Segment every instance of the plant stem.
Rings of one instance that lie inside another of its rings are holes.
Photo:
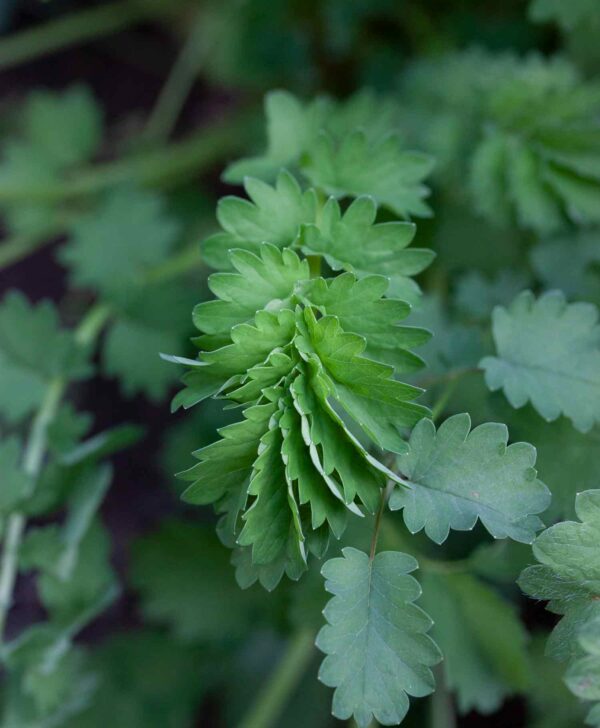
[[[6,184],[0,185],[0,203],[33,202],[58,202],[100,192],[116,185],[133,182],[150,186],[166,186],[192,177],[226,154],[240,148],[246,143],[249,115],[244,113],[232,119],[220,120],[183,141],[165,146],[159,149],[91,167],[73,174],[71,178],[51,185],[30,185]]]
[[[436,690],[431,696],[429,702],[429,728],[456,728],[456,717],[451,695],[446,688],[443,669],[439,664],[434,669],[436,681]]]
[[[443,390],[439,397],[432,407],[431,419],[435,422],[445,410],[459,382],[459,377],[454,378],[449,380]]]
[[[386,484],[386,488],[382,490],[381,495],[380,505],[376,515],[373,533],[370,548],[370,553],[369,558],[371,562],[374,559],[376,552],[378,540],[382,522],[383,515],[390,495],[394,487],[394,483],[390,481]]]
[[[47,442],[47,430],[55,415],[68,383],[65,378],[59,377],[49,383],[46,394],[32,423],[28,440],[23,455],[23,470],[31,479],[34,487],[42,468]],[[0,563],[0,644],[3,640],[7,616],[12,604],[13,594],[17,571],[19,551],[26,525],[25,515],[17,511],[10,515],[7,521]],[[75,332],[75,338],[79,345],[87,346],[98,336],[110,312],[104,304],[94,305],[80,323]]]
[[[237,728],[269,728],[276,725],[284,725],[285,721],[280,720],[281,712],[305,671],[313,655],[315,634],[312,629],[304,629],[297,632],[291,639],[285,654],[273,672],[268,681],[259,694],[248,715],[243,719]]]
[[[172,0],[148,2],[125,2],[118,0],[100,6],[71,13],[65,16],[36,27],[14,34],[0,41],[0,69],[6,69],[24,62],[33,60],[56,51],[106,35],[117,32],[149,16],[165,14],[172,11],[178,4]]]
[[[169,138],[192,87],[205,54],[205,50],[202,44],[203,19],[199,12],[192,24],[188,37],[180,52],[162,89],[144,130],[144,136],[147,141],[163,141]]]
[[[0,269],[7,267],[17,262],[25,257],[32,252],[46,243],[55,232],[44,231],[44,233],[17,235],[5,241],[0,244]]]

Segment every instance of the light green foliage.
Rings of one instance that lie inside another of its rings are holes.
[[[102,113],[88,89],[82,86],[73,86],[61,94],[45,91],[36,91],[31,94],[25,107],[19,136],[4,143],[1,153],[0,170],[0,187],[5,184],[33,190],[59,184],[63,175],[73,167],[82,164],[94,156],[98,149],[102,132]],[[61,225],[62,217],[60,208],[49,203],[35,200],[33,196],[31,200],[19,205],[6,205],[5,213],[9,228],[15,234],[41,234],[50,233]]]
[[[578,642],[578,636],[581,626],[600,613],[600,602],[597,597],[600,592],[600,490],[588,490],[577,495],[575,503],[576,514],[580,521],[565,521],[552,526],[539,535],[533,545],[534,555],[541,564],[528,567],[523,573],[519,582],[523,590],[534,598],[548,600],[548,610],[563,616],[555,628],[548,641],[548,653],[560,660],[579,655],[581,648]]]
[[[597,266],[600,262],[600,239],[597,231],[581,233],[574,238],[572,236],[546,241],[535,246],[531,252],[531,263],[536,275],[547,289],[560,289],[571,300],[588,300],[600,304],[600,273]],[[508,301],[501,301],[498,303],[508,303]]]
[[[456,369],[475,367],[483,352],[480,332],[474,327],[451,320],[440,298],[432,295],[425,295],[418,302],[407,321],[412,326],[425,328],[433,334],[430,340],[426,342],[419,352],[426,364],[428,371],[434,374],[438,374]]]
[[[50,163],[60,168],[82,163],[90,159],[97,151],[102,135],[102,113],[88,88],[83,86],[73,86],[60,95],[45,91],[35,91],[29,96],[24,115],[24,132],[32,147]]]
[[[536,448],[537,454],[536,464],[540,477],[552,492],[552,499],[548,509],[544,514],[544,519],[547,525],[558,519],[573,519],[575,496],[579,492],[593,488],[598,484],[598,464],[600,456],[600,427],[596,426],[587,434],[579,433],[564,416],[551,423],[547,423],[529,406],[513,413],[507,412],[508,405],[497,410],[500,416],[510,418],[511,426],[511,433],[513,440],[530,442]]]
[[[471,530],[478,519],[495,538],[509,538],[529,544],[543,524],[535,514],[543,512],[549,503],[549,494],[546,488],[535,476],[535,448],[525,443],[517,443],[507,446],[508,431],[505,425],[494,423],[482,424],[470,432],[470,418],[466,413],[448,418],[437,430],[430,420],[422,419],[411,433],[408,453],[398,458],[398,468],[406,482],[396,488],[390,499],[390,509],[395,510],[403,509],[404,521],[412,534],[424,528],[426,534],[437,543],[442,543],[447,537],[450,529]]]
[[[578,697],[583,700],[596,702],[588,714],[585,724],[595,726],[600,725],[600,699],[600,617],[596,616],[582,626],[578,634],[578,641],[585,655],[573,661],[565,674],[565,681],[570,690]]]
[[[526,646],[527,635],[512,605],[497,595],[495,591],[480,580],[466,573],[444,573],[426,572],[421,581],[423,589],[422,606],[433,619],[432,637],[440,647],[444,656],[443,666],[446,683],[449,689],[456,693],[460,713],[467,713],[474,709],[484,714],[496,711],[507,695],[524,691],[529,687],[531,675]]]
[[[326,588],[333,596],[323,612],[328,623],[318,632],[317,645],[326,655],[318,676],[327,685],[334,688],[333,715],[342,720],[353,717],[361,728],[366,728],[373,717],[382,725],[395,725],[403,720],[409,706],[408,696],[421,697],[434,691],[434,679],[430,668],[440,660],[439,650],[427,634],[432,621],[414,602],[420,595],[419,584],[409,573],[417,569],[417,562],[410,556],[397,552],[381,552],[371,561],[366,554],[348,546],[343,551],[343,557],[330,560],[323,567]]]
[[[0,303],[0,364],[2,371],[0,382],[0,414],[10,421],[17,421],[28,415],[41,403],[46,387],[52,379],[60,376],[72,379],[80,379],[89,375],[90,369],[87,363],[87,352],[77,345],[71,333],[61,329],[58,314],[52,303],[47,300],[33,306],[21,293],[14,291],[8,293]]]
[[[226,170],[225,179],[231,182],[239,182],[249,175],[268,180],[273,179],[281,168],[298,168],[317,189],[337,197],[356,196],[369,193],[380,205],[387,206],[399,216],[427,216],[432,212],[424,200],[428,192],[422,181],[432,169],[432,161],[427,155],[405,151],[395,133],[397,112],[392,104],[378,105],[377,100],[367,95],[361,95],[337,105],[323,97],[303,106],[296,98],[287,92],[277,91],[267,95],[265,105],[268,141],[266,153],[262,156],[236,162]]]
[[[90,610],[96,611],[98,605],[106,606],[116,595],[115,578],[109,562],[110,545],[107,533],[98,521],[94,520],[76,545],[76,556],[70,555],[75,546],[68,541],[69,536],[53,525],[31,530],[23,544],[20,567],[24,570],[39,569],[38,588],[40,599],[49,612],[53,620],[59,624],[76,623]],[[66,553],[72,564],[68,571],[63,567]]]
[[[481,362],[488,387],[494,391],[502,388],[512,407],[519,408],[531,401],[535,409],[549,422],[565,414],[581,432],[588,432],[600,417],[600,330],[597,307],[586,303],[567,304],[563,294],[555,291],[542,295],[538,300],[529,292],[523,292],[507,309],[496,308],[493,315],[493,333],[498,356],[484,358]]]
[[[223,232],[217,233],[203,242],[202,251],[205,260],[214,268],[225,269],[230,267],[228,251],[232,249],[242,249],[257,253],[261,243],[267,242],[279,247],[290,246],[296,242],[302,225],[315,222],[318,203],[314,190],[309,189],[303,192],[294,176],[283,169],[278,175],[273,187],[257,178],[249,177],[244,178],[244,186],[250,200],[232,196],[226,196],[219,201],[217,208],[217,217]]]
[[[318,188],[338,198],[371,194],[378,204],[387,207],[396,214],[403,217],[415,216],[428,217],[432,211],[423,199],[427,194],[427,188],[421,183],[432,169],[432,160],[427,155],[402,150],[398,139],[394,136],[372,143],[361,129],[342,140],[339,144],[325,134],[319,137],[304,171],[310,182]]]
[[[496,305],[508,305],[518,294],[529,286],[530,280],[526,272],[503,269],[490,279],[475,270],[461,276],[457,282],[455,294],[456,306],[465,317],[478,321],[487,320]]]
[[[79,286],[93,288],[104,296],[120,303],[127,300],[151,267],[161,262],[172,249],[179,231],[178,226],[166,213],[164,200],[153,193],[130,187],[122,187],[109,192],[98,208],[75,223],[70,242],[60,250],[61,261],[70,269],[73,283]]]
[[[132,584],[140,594],[142,612],[148,621],[169,626],[170,630],[182,640],[208,643],[225,639],[231,641],[244,635],[251,624],[261,617],[256,591],[240,592],[229,567],[227,550],[219,543],[211,528],[182,521],[171,520],[165,522],[159,530],[141,538],[134,544],[131,576]],[[198,559],[198,550],[203,554],[202,560]]]
[[[390,279],[389,295],[411,302],[418,298],[419,288],[410,277],[419,273],[431,263],[433,256],[432,250],[406,247],[412,242],[416,228],[412,223],[398,222],[375,223],[377,208],[371,197],[360,197],[351,204],[343,215],[335,199],[330,198],[323,208],[317,224],[306,224],[302,230],[300,241],[304,253],[322,255],[333,270],[350,270],[360,277],[373,273],[384,275]]]
[[[568,4],[561,2],[561,0],[532,0],[529,7],[529,14],[532,19],[539,22],[554,21],[566,30],[571,30],[585,23],[590,23],[595,24],[599,19],[599,13],[598,4],[593,0],[576,0]]]
[[[531,682],[528,697],[530,718],[528,724],[528,728],[570,728],[582,725],[586,711],[564,683],[564,665],[554,660],[545,654],[545,636],[542,632],[533,636],[530,648],[530,654],[532,673],[535,677]]]

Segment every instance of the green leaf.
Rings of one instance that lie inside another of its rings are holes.
[[[427,571],[421,580],[423,591],[422,606],[431,616],[434,622],[432,637],[440,647],[444,656],[443,664],[446,683],[451,691],[456,692],[459,711],[464,714],[472,710],[487,714],[497,710],[507,695],[527,691],[530,680],[530,667],[526,648],[527,634],[512,606],[481,581],[468,574],[439,574]]]
[[[409,707],[408,695],[421,698],[434,690],[434,679],[430,668],[440,660],[439,651],[427,633],[432,624],[430,618],[413,603],[421,593],[418,583],[409,574],[417,568],[417,562],[410,556],[396,552],[381,552],[371,561],[366,554],[349,547],[342,550],[343,557],[330,560],[324,566],[322,572],[326,580],[325,587],[333,596],[323,611],[328,624],[320,630],[316,644],[326,655],[318,676],[327,686],[335,688],[332,714],[343,721],[353,716],[360,728],[366,728],[373,717],[383,725],[395,725],[403,720]]]
[[[317,307],[323,315],[336,316],[343,330],[360,335],[365,338],[367,345],[366,353],[372,358],[393,365],[398,372],[406,372],[418,369],[424,365],[422,359],[409,350],[414,347],[420,346],[430,340],[430,332],[417,327],[398,325],[410,313],[410,306],[403,301],[391,298],[382,298],[388,287],[388,279],[379,275],[368,275],[358,280],[351,273],[344,273],[332,279],[315,278],[303,288],[302,297],[308,302]]]
[[[564,616],[548,640],[548,653],[560,660],[578,654],[580,649],[577,638],[580,627],[593,617],[600,615],[600,557],[600,490],[588,490],[577,495],[575,505],[576,513],[580,521],[565,521],[552,526],[539,535],[533,545],[534,555],[541,564],[528,567],[521,576],[519,582],[522,589],[533,598],[549,600],[548,610]]]
[[[57,377],[80,379],[89,375],[90,371],[87,361],[87,352],[77,344],[71,332],[61,329],[58,314],[53,304],[46,300],[33,306],[19,291],[9,291],[0,304],[0,364],[2,371],[0,382],[0,412],[12,423],[28,415],[40,404],[50,381]]]
[[[585,711],[564,683],[564,666],[549,657],[545,653],[545,634],[539,633],[533,637],[530,653],[532,665],[532,672],[535,677],[531,682],[528,698],[530,718],[527,728],[569,728],[582,725],[584,720]]]
[[[317,320],[310,309],[306,309],[305,314],[308,335],[296,338],[296,345],[304,356],[309,357],[314,353],[324,367],[322,379],[330,394],[372,440],[381,447],[396,452],[405,452],[406,446],[399,429],[411,426],[428,413],[426,408],[413,402],[422,391],[417,388],[399,382],[392,378],[393,368],[362,356],[366,344],[362,337],[343,331],[337,318],[333,316],[326,316]]]
[[[295,164],[306,149],[310,146],[325,122],[331,107],[326,99],[318,98],[305,106],[289,92],[277,90],[269,93],[265,96],[265,108],[267,135],[267,149],[264,155],[240,160],[230,165],[222,177],[228,182],[235,183],[242,182],[246,176],[255,176],[266,180],[274,179],[280,169]]]
[[[390,498],[390,509],[395,510],[403,509],[404,522],[413,534],[424,528],[426,534],[437,543],[443,543],[451,530],[471,530],[479,519],[494,538],[509,538],[530,544],[543,524],[536,515],[547,508],[550,498],[548,490],[536,477],[535,463],[536,449],[525,443],[508,444],[508,431],[505,425],[494,423],[483,424],[470,431],[471,422],[468,414],[458,414],[447,419],[437,430],[431,420],[421,419],[411,434],[408,453],[398,458],[398,467],[406,481],[393,492]]]
[[[106,532],[98,521],[93,521],[79,544],[76,560],[66,578],[57,571],[65,546],[62,533],[56,525],[30,530],[21,550],[20,563],[23,570],[39,569],[38,590],[41,601],[50,613],[53,621],[62,624],[79,620],[79,615],[111,600],[116,596],[115,578],[109,562],[110,550],[110,542]]]
[[[477,270],[473,270],[461,276],[457,281],[455,295],[455,301],[459,310],[468,317],[481,321],[486,320],[496,305],[507,305],[522,291],[530,285],[530,279],[527,273],[521,270],[502,269],[491,280]]]
[[[15,510],[21,501],[25,499],[30,493],[32,482],[20,466],[21,452],[21,442],[15,437],[0,441],[0,470],[2,481],[0,492],[0,513],[5,514]]]
[[[510,404],[516,408],[522,407],[530,400],[537,411],[548,421],[556,420],[560,414],[565,414],[579,431],[588,432],[600,417],[600,328],[598,324],[598,311],[594,305],[583,303],[567,304],[563,294],[557,291],[544,294],[536,300],[530,292],[523,292],[507,309],[496,308],[493,317],[493,334],[498,356],[484,358],[479,364],[485,371],[486,384],[493,391],[502,388]]]
[[[252,590],[241,594],[229,568],[229,553],[218,541],[211,527],[173,519],[163,522],[157,530],[138,539],[132,548],[131,582],[141,597],[141,607],[145,620],[167,626],[174,635],[185,642],[211,643],[235,640],[243,636],[250,627],[261,619],[260,609],[265,607],[260,598],[260,593]]]
[[[80,438],[88,433],[93,423],[93,418],[91,414],[84,412],[77,412],[71,404],[67,402],[62,404],[52,421],[47,428],[47,432],[48,446],[51,451],[59,456],[72,450],[76,445]]]
[[[285,170],[281,170],[273,187],[258,179],[245,178],[244,187],[250,200],[232,196],[226,196],[219,201],[217,208],[217,218],[224,232],[218,233],[205,240],[202,246],[202,254],[207,263],[216,269],[229,269],[231,265],[228,255],[230,249],[240,249],[258,253],[262,243],[266,242],[281,248],[293,245],[297,240],[302,224],[315,222],[317,213],[317,198],[314,190],[310,189],[303,192],[295,178]]]
[[[60,250],[60,261],[70,269],[72,283],[77,286],[90,287],[107,297],[120,303],[129,300],[151,267],[165,260],[171,251],[179,233],[179,226],[167,213],[163,199],[156,194],[130,186],[123,186],[107,193],[97,209],[80,219],[73,225],[71,239]]]
[[[532,0],[529,7],[529,15],[534,21],[545,22],[552,20],[556,22],[566,30],[571,30],[587,22],[593,23],[598,20],[598,8],[595,0],[576,0],[566,5],[560,0]]]
[[[320,135],[311,151],[310,159],[303,167],[303,171],[313,185],[338,198],[350,196],[371,195],[379,205],[385,206],[401,217],[419,216],[429,217],[432,211],[424,201],[429,189],[422,183],[433,167],[431,158],[421,153],[402,150],[399,140],[395,135],[375,142],[370,142],[365,133],[359,129],[343,139],[339,145],[327,134]]]
[[[585,300],[600,303],[600,274],[597,269],[600,259],[600,246],[597,232],[582,232],[574,238],[561,238],[539,243],[532,249],[530,257],[532,266],[539,280],[549,289],[561,289],[568,299]]]
[[[181,338],[178,333],[151,328],[127,319],[121,318],[112,324],[105,338],[102,353],[102,368],[105,376],[118,378],[124,394],[130,398],[141,392],[155,402],[160,402],[169,391],[176,378],[176,371],[159,358],[159,352],[177,350],[180,346]]]
[[[580,646],[585,654],[571,663],[565,674],[565,681],[570,690],[578,697],[583,700],[600,701],[600,616],[595,616],[582,626],[578,634],[578,639]],[[588,714],[586,725],[600,725],[600,710],[599,705],[597,701]]]
[[[419,296],[419,288],[411,277],[423,271],[433,260],[434,254],[431,250],[419,248],[407,248],[414,236],[416,228],[413,223],[397,222],[375,223],[377,210],[374,200],[370,197],[360,197],[353,201],[343,215],[338,202],[331,197],[323,207],[318,223],[311,224],[309,219],[303,227],[299,241],[304,253],[322,255],[334,270],[342,269],[352,271],[360,278],[372,273],[384,275],[390,279],[389,295],[412,302]]]
[[[593,488],[598,484],[598,462],[600,462],[600,427],[596,426],[590,432],[583,434],[576,430],[566,418],[562,417],[551,423],[545,422],[529,405],[518,412],[509,411],[507,406],[497,411],[510,422],[513,439],[528,441],[535,446],[537,453],[537,469],[541,478],[551,491],[553,500],[544,515],[546,522],[551,523],[557,520],[574,518],[575,493]]]
[[[87,87],[78,85],[71,87],[60,95],[45,91],[35,91],[30,94],[25,110],[24,133],[33,148],[59,167],[66,167],[87,161],[95,154],[101,141],[102,131],[102,113],[91,92]]]
[[[213,300],[199,304],[194,308],[193,319],[196,327],[208,334],[227,334],[237,324],[252,320],[259,309],[274,311],[283,308],[290,308],[290,299],[294,293],[310,276],[308,262],[300,259],[294,251],[288,248],[281,250],[272,245],[264,243],[256,246],[256,254],[245,250],[231,250],[229,254],[231,263],[236,273],[225,272],[212,274],[209,278],[209,288],[221,300]]]

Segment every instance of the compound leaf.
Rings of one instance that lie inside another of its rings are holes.
[[[427,535],[438,544],[447,538],[450,529],[471,530],[479,518],[494,538],[509,538],[530,544],[543,524],[535,514],[545,511],[550,499],[549,490],[535,477],[535,448],[525,443],[508,444],[508,431],[505,425],[494,423],[480,425],[470,432],[470,418],[468,414],[458,414],[447,419],[437,430],[431,420],[422,419],[413,430],[409,443],[409,452],[398,457],[398,468],[408,482],[395,489],[390,498],[390,509],[395,510],[403,509],[404,521],[412,534],[424,528]]]
[[[549,600],[548,609],[563,616],[548,640],[548,653],[560,660],[578,654],[579,648],[577,637],[579,628],[592,617],[600,615],[600,548],[600,490],[588,490],[577,495],[575,505],[576,513],[580,521],[566,521],[551,526],[539,535],[533,545],[533,552],[540,564],[528,567],[521,575],[519,582],[522,589],[533,598]]]
[[[348,546],[342,550],[343,556],[326,562],[322,569],[326,588],[333,596],[323,611],[327,622],[318,634],[317,645],[326,655],[319,672],[319,679],[335,690],[333,701],[333,715],[342,721],[354,717],[360,728],[366,728],[373,717],[383,725],[395,725],[403,720],[409,706],[408,696],[421,697],[434,691],[434,679],[430,668],[441,660],[439,650],[427,633],[432,624],[430,618],[414,603],[421,593],[418,582],[409,574],[419,566],[413,557],[399,552],[381,552],[371,560],[362,552]]]
[[[498,356],[484,358],[480,364],[485,371],[486,384],[493,391],[502,389],[511,405],[517,409],[530,400],[537,411],[548,421],[556,420],[560,414],[565,414],[581,432],[588,432],[600,418],[600,331],[597,308],[591,304],[583,303],[568,304],[560,291],[545,293],[537,301],[529,291],[519,295],[507,309],[496,308],[493,315],[493,334]]]
[[[310,158],[303,170],[313,185],[338,198],[350,196],[371,195],[379,205],[385,206],[401,217],[419,216],[430,217],[431,211],[424,199],[429,192],[423,181],[432,169],[432,159],[425,154],[402,150],[398,137],[393,136],[371,143],[363,131],[358,130],[343,139],[339,145],[328,135],[322,134],[314,145]]]

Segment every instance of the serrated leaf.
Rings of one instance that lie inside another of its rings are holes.
[[[89,89],[84,86],[78,85],[71,87],[61,94],[44,91],[33,91],[29,97],[25,111],[25,125],[24,132],[27,139],[37,151],[59,167],[65,167],[84,162],[91,158],[97,150],[102,136],[102,111],[96,103]]]
[[[584,653],[584,657],[579,657],[570,664],[565,675],[565,681],[570,690],[578,697],[583,700],[596,702],[596,705],[592,707],[587,717],[586,725],[600,725],[600,712],[599,705],[596,701],[600,701],[600,616],[595,616],[582,626],[578,634],[578,641]]]
[[[108,192],[95,211],[81,218],[73,225],[70,241],[60,249],[60,261],[69,268],[72,282],[77,286],[90,287],[107,297],[121,303],[128,301],[151,267],[163,261],[171,251],[179,233],[179,225],[167,213],[163,199],[155,193],[138,189],[132,186],[124,186]]]
[[[588,432],[596,421],[600,421],[600,330],[597,307],[584,303],[567,304],[562,293],[555,291],[542,295],[537,301],[530,292],[523,292],[507,309],[496,308],[493,317],[493,334],[498,356],[484,358],[479,364],[485,371],[486,384],[493,391],[502,388],[512,407],[520,408],[530,400],[537,411],[548,421],[556,420],[560,414],[565,414],[581,432]]]
[[[63,624],[78,620],[80,615],[100,603],[104,604],[107,599],[111,602],[115,595],[115,578],[109,561],[110,543],[106,532],[98,521],[93,521],[79,545],[76,560],[71,569],[67,578],[63,578],[57,571],[59,560],[64,551],[64,543],[59,528],[55,525],[34,529],[29,532],[21,550],[20,559],[21,569],[39,569],[38,588],[40,599],[52,616],[53,621]]]
[[[33,306],[20,292],[10,290],[0,305],[0,364],[2,368],[2,376],[0,382],[0,411],[11,423],[20,420],[39,405],[51,380],[57,377],[80,379],[89,375],[90,371],[87,361],[87,352],[77,344],[71,332],[61,329],[58,314],[52,303],[47,300]]]
[[[317,199],[314,190],[310,189],[303,192],[295,178],[285,170],[281,170],[273,187],[258,179],[247,178],[243,181],[249,200],[227,195],[219,201],[217,208],[217,218],[224,232],[217,233],[206,240],[202,246],[202,254],[207,263],[216,269],[229,269],[231,265],[227,252],[232,249],[240,249],[258,253],[261,243],[267,242],[280,248],[290,246],[296,241],[302,224],[314,222],[317,214]]]
[[[228,334],[234,325],[252,320],[257,311],[261,309],[276,311],[281,308],[290,308],[290,299],[294,293],[310,276],[308,262],[300,259],[294,251],[288,248],[281,250],[271,244],[263,243],[256,246],[256,253],[245,250],[231,250],[229,254],[230,261],[236,273],[214,273],[209,278],[209,288],[221,300],[213,300],[199,304],[194,309],[193,318],[195,326],[209,335]]]
[[[560,660],[578,654],[579,648],[577,640],[578,630],[591,618],[600,615],[600,549],[600,490],[588,490],[577,495],[575,506],[577,516],[581,521],[565,521],[552,526],[539,535],[533,545],[534,555],[541,564],[528,567],[522,574],[519,581],[521,588],[532,597],[549,601],[548,610],[563,616],[548,641],[548,653]]]
[[[393,368],[362,356],[366,346],[362,337],[342,331],[337,317],[327,316],[317,320],[311,310],[307,308],[305,316],[309,337],[297,338],[296,345],[304,355],[309,357],[314,352],[323,365],[330,394],[380,447],[396,452],[404,452],[406,447],[399,428],[411,426],[428,413],[426,408],[413,402],[422,391],[414,387],[398,382],[392,378]]]
[[[226,181],[239,184],[246,176],[254,176],[269,180],[274,178],[279,170],[297,162],[303,152],[309,147],[324,123],[331,107],[327,99],[319,98],[305,106],[289,92],[279,90],[268,93],[265,97],[265,109],[267,133],[267,149],[264,155],[240,160],[230,165],[223,176]]]
[[[530,668],[526,647],[527,635],[512,606],[482,582],[469,574],[441,574],[426,572],[421,580],[423,591],[422,604],[433,620],[432,637],[440,647],[444,656],[443,664],[446,682],[449,689],[456,692],[459,710],[463,714],[473,710],[486,714],[494,712],[508,695],[526,690],[530,680]]]
[[[370,197],[360,197],[353,201],[343,215],[338,202],[331,197],[322,209],[318,222],[303,225],[299,243],[305,253],[323,255],[334,271],[342,269],[352,271],[360,278],[373,273],[384,275],[390,279],[389,295],[412,302],[418,297],[419,289],[411,277],[423,271],[433,260],[434,254],[432,250],[408,247],[414,237],[415,229],[414,223],[400,222],[375,223],[377,210],[374,200]]]
[[[471,530],[479,519],[494,538],[512,538],[517,541],[531,543],[542,524],[536,514],[543,512],[549,504],[550,495],[546,487],[536,479],[534,447],[525,443],[508,444],[508,431],[505,425],[487,422],[471,431],[469,414],[458,414],[447,419],[437,430],[431,420],[421,419],[411,434],[408,453],[398,458],[398,468],[407,482],[393,491],[389,506],[393,510],[403,509],[404,522],[413,534],[424,528],[426,534],[438,544],[447,538],[450,529]]]
[[[371,143],[364,132],[358,130],[344,138],[338,146],[330,136],[321,134],[311,150],[310,159],[303,167],[303,171],[313,185],[338,198],[350,196],[371,195],[379,205],[385,206],[401,217],[419,216],[428,217],[432,212],[424,200],[429,190],[422,182],[432,169],[433,163],[430,157],[421,153],[402,150],[399,139],[394,136]]]
[[[332,279],[315,278],[303,287],[302,297],[318,308],[323,315],[329,314],[336,317],[345,331],[363,336],[367,343],[366,353],[373,358],[393,365],[398,372],[412,371],[423,366],[422,359],[410,351],[413,347],[420,346],[428,341],[430,337],[429,332],[418,327],[399,325],[409,314],[410,306],[403,301],[391,298],[382,298],[388,288],[388,280],[382,275],[368,275],[358,280],[351,273],[344,273]]]
[[[343,557],[330,560],[324,566],[322,572],[326,580],[325,587],[333,596],[323,611],[328,624],[320,630],[316,644],[326,655],[319,672],[319,678],[327,685],[334,688],[333,713],[339,720],[354,718],[361,728],[366,728],[373,717],[383,725],[395,725],[403,720],[409,705],[408,695],[421,697],[434,691],[434,679],[430,668],[440,660],[439,651],[427,633],[432,623],[429,617],[413,603],[421,594],[418,582],[408,574],[417,568],[417,562],[410,556],[397,552],[381,552],[371,561],[366,554],[348,546],[343,551]]]

